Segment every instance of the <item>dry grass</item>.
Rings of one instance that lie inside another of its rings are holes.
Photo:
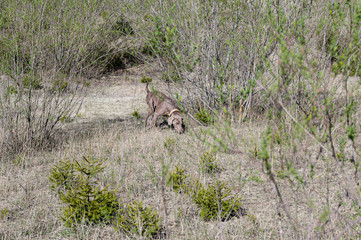
[[[0,221],[0,235],[2,239],[118,239],[127,237],[119,235],[111,226],[88,226],[80,225],[75,231],[66,228],[60,218],[62,205],[49,189],[48,177],[51,167],[62,159],[69,158],[79,159],[91,151],[92,155],[106,159],[106,170],[101,177],[101,182],[119,190],[119,196],[125,204],[133,200],[142,200],[147,205],[153,206],[158,210],[169,233],[170,239],[236,239],[245,238],[288,239],[292,237],[293,232],[285,217],[281,212],[274,188],[265,175],[256,172],[262,172],[262,163],[249,154],[239,155],[216,154],[216,160],[224,170],[214,176],[203,173],[199,161],[201,155],[208,147],[194,137],[191,129],[185,135],[178,135],[167,129],[160,132],[155,129],[145,132],[139,122],[129,120],[124,122],[100,126],[89,134],[78,134],[71,137],[65,147],[57,151],[35,153],[24,156],[19,156],[11,161],[3,162],[0,167],[0,209],[2,213]],[[198,215],[198,210],[187,195],[177,194],[167,187],[164,196],[161,190],[162,178],[162,170],[165,166],[171,169],[176,165],[183,165],[189,175],[204,182],[208,182],[215,178],[228,182],[237,194],[241,195],[248,215],[225,222],[215,221],[203,222]],[[259,145],[261,127],[251,123],[235,129],[242,151],[247,153],[254,144]],[[285,194],[285,201],[300,223],[313,225],[312,218],[302,204],[298,206],[291,204],[297,202],[297,194]],[[310,189],[318,200],[314,205],[321,210],[325,200],[325,176],[316,176],[316,180]],[[175,140],[174,152],[172,153],[163,146],[169,137]],[[336,172],[331,172],[336,178],[331,182],[330,193],[337,195],[338,189]],[[324,168],[322,163],[316,168]],[[165,216],[165,208],[169,215]],[[260,178],[255,182],[255,176]],[[337,200],[337,196],[331,198]],[[337,202],[331,204],[336,206]]]
[[[241,232],[247,231],[247,227],[236,227],[245,225],[247,218],[241,218],[225,223],[212,222],[208,223],[203,222],[197,214],[197,208],[190,200],[188,196],[175,193],[167,188],[165,197],[166,203],[164,205],[162,193],[160,189],[162,166],[167,166],[171,168],[176,165],[183,165],[191,176],[207,181],[209,177],[200,172],[199,157],[206,148],[202,143],[194,139],[190,132],[180,136],[169,130],[159,131],[155,129],[145,133],[143,129],[135,122],[130,120],[123,123],[112,124],[103,128],[94,129],[90,136],[86,134],[74,136],[68,140],[68,144],[62,149],[58,151],[34,153],[32,155],[20,156],[13,160],[1,163],[0,195],[4,197],[0,199],[0,208],[3,212],[0,223],[0,237],[7,239],[18,239],[29,238],[33,239],[62,238],[112,239],[121,237],[110,227],[88,226],[79,226],[78,231],[71,231],[65,228],[60,218],[61,212],[61,202],[50,192],[48,178],[51,167],[62,159],[69,158],[79,159],[83,155],[89,154],[90,147],[93,156],[106,158],[106,170],[100,179],[103,183],[119,189],[119,197],[126,203],[136,199],[143,200],[145,204],[154,206],[159,212],[163,219],[166,219],[165,212],[165,205],[169,215],[167,225],[171,238],[192,238],[196,235],[200,238],[233,236],[237,238]],[[226,168],[235,164],[242,166],[242,160],[235,156],[218,156],[219,164],[227,169],[220,174],[219,178],[230,181],[236,187],[241,188],[239,179],[241,168],[237,168],[237,172]],[[163,146],[167,138],[175,138],[175,151],[172,155]]]

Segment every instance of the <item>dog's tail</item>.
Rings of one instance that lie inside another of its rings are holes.
[[[150,92],[148,86],[149,82],[152,82],[152,78],[148,78],[143,76],[141,79],[141,80],[142,83],[146,83],[146,92],[149,93]]]
[[[146,82],[146,92],[149,93],[150,91],[148,86],[149,82]]]

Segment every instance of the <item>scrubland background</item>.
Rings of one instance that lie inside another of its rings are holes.
[[[106,223],[91,224],[80,222],[70,227],[61,219],[65,205],[50,187],[49,176],[54,166],[67,159],[78,160],[90,155],[104,160],[104,170],[96,177],[99,184],[115,191],[121,205],[140,200],[159,214],[164,233],[157,238],[183,239],[359,239],[361,235],[360,149],[361,3],[356,0],[297,0],[293,1],[277,0],[236,1],[190,0],[167,1],[139,0],[126,1],[30,0],[19,1],[1,0],[0,5],[0,239],[135,239],[147,238],[141,233],[126,234]],[[199,214],[200,210],[187,193],[176,193],[165,181],[176,166],[184,169],[188,177],[206,185],[221,181],[230,187],[232,195],[240,198],[245,213],[226,220],[218,218],[206,222]],[[144,130],[143,120],[148,111],[145,101],[145,85],[139,82],[142,77],[153,78],[152,85],[178,101],[187,127],[186,134],[178,135],[170,128]],[[217,164],[219,170],[212,173],[204,171],[202,160],[208,156]]]

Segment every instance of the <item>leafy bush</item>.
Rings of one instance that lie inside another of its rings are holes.
[[[200,209],[200,214],[202,218],[206,221],[218,219],[222,221],[226,221],[234,217],[238,217],[244,214],[244,210],[241,206],[242,204],[240,198],[235,196],[232,196],[230,188],[225,185],[227,184],[217,180],[215,184],[204,187],[199,181],[195,181],[195,186],[191,191],[193,201],[197,204]]]
[[[173,172],[170,172],[167,181],[167,185],[171,187],[174,190],[178,192],[182,192],[187,191],[187,185],[186,181],[187,177],[186,170],[179,166],[176,166]]]
[[[361,6],[360,2],[352,3],[348,1],[337,3],[328,6],[329,16],[327,19],[331,19],[331,22],[321,22],[319,28],[324,25],[330,24],[326,32],[324,41],[320,40],[319,47],[325,47],[326,51],[330,54],[332,65],[332,71],[337,74],[341,74],[353,76],[356,75],[361,77],[361,66],[360,62],[361,58],[361,54],[357,49],[361,47],[359,39],[361,32]],[[343,30],[346,26],[348,32],[345,34]]]
[[[143,236],[149,238],[155,238],[160,236],[162,232],[162,227],[160,223],[161,220],[157,213],[150,207],[144,207],[142,202],[135,201],[126,205],[123,209],[124,213],[119,215],[116,220],[116,228],[120,231],[130,235],[135,235]]]
[[[87,224],[103,222],[110,223],[118,211],[119,203],[115,191],[108,190],[108,187],[100,188],[98,178],[97,180],[96,175],[104,170],[102,159],[95,159],[90,156],[86,157],[84,156],[81,161],[72,160],[74,161],[67,160],[61,161],[58,165],[54,166],[50,174],[51,189],[57,192],[61,201],[66,205],[63,209],[63,214],[62,219],[67,226],[72,226],[77,223],[83,222]]]
[[[111,28],[112,31],[119,36],[120,35],[130,35],[134,34],[134,30],[129,21],[126,20],[124,16],[119,16],[117,20],[116,20]],[[109,15],[105,16],[103,15],[102,17],[105,19],[109,18]]]
[[[3,30],[0,38],[1,46],[0,51],[1,67],[11,67],[11,61],[16,59],[18,66],[17,71],[41,71],[55,68],[55,69],[64,73],[75,72],[87,72],[102,71],[112,59],[115,55],[110,43],[124,35],[129,34],[133,31],[129,23],[124,17],[121,12],[117,10],[109,0],[102,3],[95,1],[67,1],[61,2],[52,0],[48,1],[41,0],[35,1],[27,0],[20,2],[5,0],[2,4],[2,22],[0,19],[0,29]]]
[[[209,125],[213,123],[214,121],[214,119],[212,115],[208,110],[204,108],[200,108],[195,114],[195,118],[200,122],[205,125]]]

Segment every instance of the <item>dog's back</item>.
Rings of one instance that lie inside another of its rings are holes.
[[[176,102],[171,98],[167,96],[162,92],[158,91],[153,91],[155,92],[150,91],[148,85],[148,81],[146,84],[146,93],[147,91],[146,102],[147,102],[149,107],[154,111],[156,107],[165,101],[175,106],[176,106]],[[151,106],[150,104],[151,102]]]

